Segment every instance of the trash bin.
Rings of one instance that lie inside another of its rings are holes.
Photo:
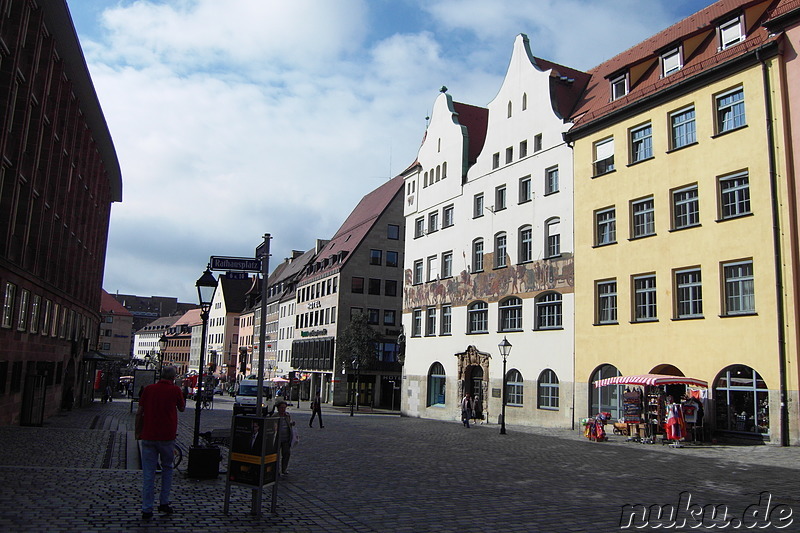
[[[203,446],[191,446],[189,450],[188,465],[188,476],[193,479],[214,479],[218,477],[219,473],[219,465],[221,457],[220,447],[214,446],[207,447]]]

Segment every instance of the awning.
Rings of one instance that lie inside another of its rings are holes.
[[[271,380],[274,383],[288,383],[288,380],[280,377],[276,377]]]
[[[619,376],[602,379],[594,382],[596,388],[609,385],[647,385],[651,386],[658,385],[681,384],[701,388],[708,388],[707,382],[699,379],[688,377],[657,374],[642,374],[644,375]]]

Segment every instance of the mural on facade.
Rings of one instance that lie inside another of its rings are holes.
[[[446,303],[456,306],[465,305],[475,300],[496,301],[510,295],[534,297],[542,292],[556,290],[562,294],[574,292],[574,263],[572,254],[564,254],[560,258],[541,260],[478,273],[471,273],[464,269],[454,277],[413,285],[412,269],[406,269],[403,298],[404,311],[425,306],[431,306]],[[490,254],[486,254],[486,261],[491,261]]]

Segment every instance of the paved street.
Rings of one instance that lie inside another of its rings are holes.
[[[625,443],[623,437],[611,436],[611,442],[591,443],[573,431],[508,428],[508,435],[500,435],[496,425],[463,428],[461,424],[402,418],[395,415],[361,412],[351,418],[346,411],[326,409],[324,429],[308,429],[308,402],[290,410],[301,433],[301,444],[293,451],[289,478],[279,484],[276,516],[269,513],[269,498],[265,497],[261,518],[249,515],[251,490],[232,486],[231,514],[223,514],[225,479],[197,481],[186,478],[186,459],[175,477],[172,499],[177,514],[144,522],[140,519],[140,472],[129,442],[134,421],[128,400],[118,400],[102,406],[99,402],[49,419],[42,428],[0,427],[0,531],[139,531],[190,531],[243,532],[274,530],[294,532],[311,531],[409,532],[520,531],[530,532],[619,531],[623,505],[678,504],[684,490],[691,494],[691,504],[727,505],[729,524],[724,530],[746,529],[739,521],[748,506],[758,504],[762,491],[771,494],[772,516],[765,510],[751,514],[760,524],[785,525],[783,531],[800,531],[800,447],[702,445],[673,449],[666,446]],[[230,398],[217,398],[214,409],[202,411],[202,431],[229,427]],[[180,442],[190,445],[195,411],[190,407],[180,415]],[[706,522],[693,531],[711,530]],[[659,525],[650,519],[643,530]]]

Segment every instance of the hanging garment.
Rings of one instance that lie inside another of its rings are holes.
[[[686,434],[686,428],[682,410],[680,404],[672,403],[667,406],[666,433],[667,439],[672,440],[681,440],[685,438]]]

